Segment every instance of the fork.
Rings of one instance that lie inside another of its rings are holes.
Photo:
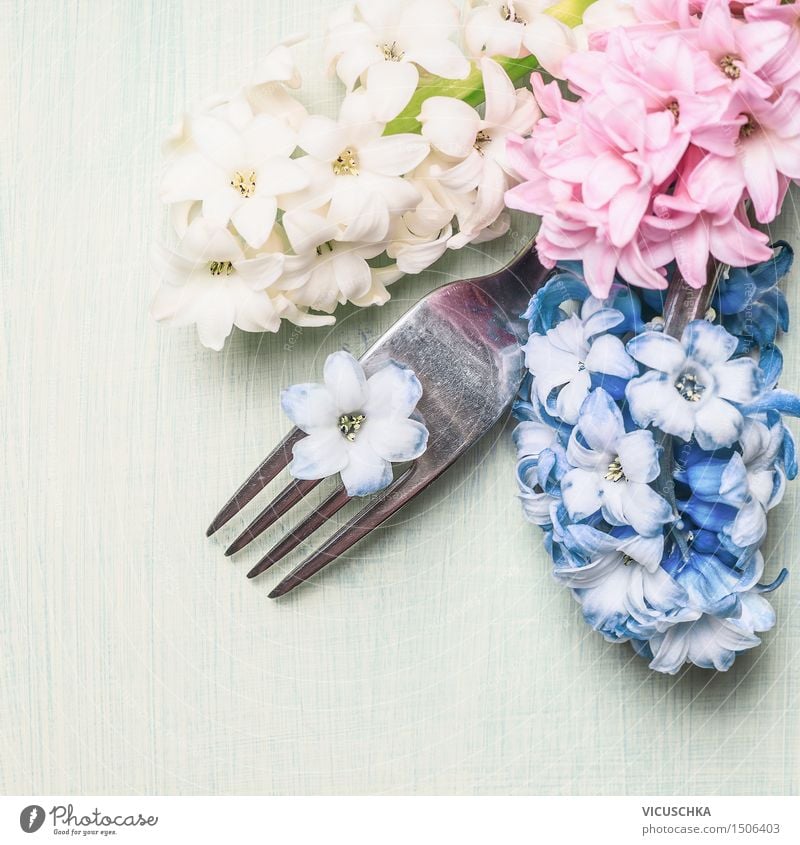
[[[549,273],[540,263],[531,242],[510,263],[497,272],[477,278],[448,283],[427,295],[394,324],[360,359],[367,377],[391,360],[414,371],[424,388],[417,409],[430,432],[427,450],[337,532],[286,576],[269,594],[270,599],[283,596],[336,559],[430,485],[501,418],[514,400],[524,377],[524,357],[520,344],[524,337],[524,324],[520,317],[533,293],[541,286]],[[283,439],[224,506],[206,531],[210,537],[254,499],[291,461],[293,447],[306,434],[295,428]],[[336,490],[280,541],[248,572],[249,579],[258,575],[290,553],[351,500],[340,483]],[[224,552],[227,556],[242,550],[312,491],[321,480],[293,480],[247,527]]]

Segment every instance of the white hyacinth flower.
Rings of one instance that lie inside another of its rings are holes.
[[[419,83],[419,66],[435,76],[451,79],[465,79],[469,74],[470,64],[451,39],[459,25],[459,8],[450,0],[412,0],[403,4],[393,0],[358,0],[350,9],[350,15],[339,14],[332,22],[326,41],[325,55],[328,66],[335,71],[351,92],[359,79],[365,87],[373,112],[380,121],[387,122],[397,116],[408,103]]]
[[[523,42],[525,31],[529,23],[547,7],[553,5],[552,0],[488,0],[484,3],[475,5],[469,12],[466,20],[464,36],[470,55],[475,57],[488,56],[503,56],[518,58],[527,55],[528,51]]]
[[[282,408],[298,428],[308,435],[295,445],[289,471],[297,479],[320,479],[339,473],[347,493],[352,496],[363,496],[385,488],[392,480],[391,464],[416,459],[426,450],[429,432],[421,422],[410,418],[422,394],[422,385],[411,370],[391,362],[368,378],[359,362],[351,354],[341,351],[328,356],[324,366],[324,384],[299,384],[284,390],[281,395]]]
[[[524,89],[516,90],[505,71],[492,59],[484,58],[481,62],[486,100],[484,118],[469,104],[457,99],[446,97],[432,97],[424,102],[420,115],[423,136],[451,165],[437,174],[444,188],[457,193],[463,193],[478,189],[468,216],[459,219],[460,231],[451,241],[450,247],[458,248],[474,240],[479,233],[494,222],[505,207],[504,195],[512,183],[506,153],[506,140],[509,135],[527,135],[541,115],[531,91]]]
[[[156,248],[155,263],[164,280],[152,303],[151,312],[155,319],[176,326],[196,324],[201,342],[209,348],[220,350],[234,325],[248,331],[276,331],[280,324],[280,314],[267,290],[279,277],[283,266],[283,254],[272,254],[248,260],[236,239],[228,230],[199,217],[190,224],[176,252],[160,246]]]
[[[367,243],[347,237],[342,227],[330,222],[322,213],[299,209],[284,215],[283,223],[295,254],[286,256],[283,274],[279,286],[299,306],[332,313],[339,304],[351,302],[360,307],[383,304],[390,298],[385,286],[395,280],[401,275],[395,268],[372,269],[366,261],[384,252],[385,243]],[[358,234],[352,228],[349,235]]]
[[[269,52],[257,69],[250,83],[243,91],[243,95],[250,105],[255,114],[264,113],[284,122],[297,131],[308,113],[303,105],[289,93],[288,89],[299,89],[302,81],[290,47],[304,38],[296,37],[283,41]]]
[[[226,108],[195,116],[191,122],[191,143],[183,154],[177,155],[168,167],[161,185],[161,199],[169,204],[201,200],[203,216],[220,226],[225,226],[230,221],[251,247],[257,250],[267,240],[275,223],[278,209],[277,195],[299,191],[308,185],[308,177],[301,167],[290,158],[296,147],[296,134],[288,124],[268,114],[254,115],[247,102],[241,99],[227,103]]]
[[[412,134],[383,135],[384,124],[375,121],[364,95],[351,94],[343,102],[338,122],[316,114],[308,118],[300,132],[299,145],[308,155],[297,160],[308,176],[309,189],[291,198],[290,208],[318,209],[330,202],[327,213],[329,222],[345,227],[347,239],[374,243],[383,240],[388,233],[391,217],[402,214],[415,208],[422,197],[412,182],[402,177],[414,169],[428,155],[429,145],[422,137]]]
[[[710,451],[731,445],[740,437],[745,420],[738,407],[754,400],[762,390],[760,370],[750,357],[734,357],[739,340],[721,326],[698,320],[692,322],[684,329],[681,340],[656,332],[644,332],[627,343],[629,355],[649,369],[643,375],[630,381],[625,391],[633,419],[642,427],[652,425],[687,442],[693,436],[702,449]]]

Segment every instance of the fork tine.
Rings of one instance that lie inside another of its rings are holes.
[[[206,535],[210,537],[240,511],[290,463],[292,456],[292,448],[305,434],[295,427],[276,447],[242,485],[220,511],[207,529]]]
[[[415,466],[413,465],[388,487],[381,498],[365,507],[350,521],[338,531],[315,552],[299,565],[270,592],[269,598],[277,598],[289,592],[335,560],[357,542],[390,517],[420,490],[415,491],[409,495],[404,495],[405,482],[414,472]]]
[[[231,556],[244,548],[286,513],[320,483],[321,479],[315,480],[294,480],[262,511],[257,515],[247,527],[231,544],[224,553],[227,556]]]
[[[248,578],[254,578],[280,560],[318,529],[337,512],[352,499],[346,492],[344,488],[340,485],[337,490],[306,518],[293,529],[258,562],[247,575]]]

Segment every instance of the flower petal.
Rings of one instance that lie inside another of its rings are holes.
[[[240,134],[227,122],[211,115],[199,115],[192,119],[192,137],[203,154],[214,163],[224,170],[232,170],[242,165],[245,154],[245,144]]]
[[[741,167],[757,220],[762,223],[769,223],[773,221],[779,209],[779,198],[780,194],[778,177],[771,149],[771,138],[760,136],[758,140],[740,145]],[[795,156],[797,151],[795,142]]]
[[[298,145],[310,155],[322,161],[332,161],[347,147],[348,139],[345,129],[334,121],[326,117],[318,115],[312,115],[305,120],[301,128],[298,139]]]
[[[286,123],[266,114],[259,114],[249,123],[242,133],[245,149],[246,162],[254,166],[260,167],[263,161],[274,155],[286,160],[296,149],[296,134]]]
[[[392,473],[391,464],[375,453],[364,439],[363,445],[356,442],[349,451],[349,459],[346,466],[341,471],[341,478],[349,496],[365,496],[383,489],[392,482]]]
[[[710,451],[723,447],[729,447],[737,440],[743,425],[743,416],[733,405],[718,397],[713,397],[709,400],[702,403],[695,416],[695,425],[694,434],[700,447],[705,450]]]
[[[497,62],[485,56],[481,61],[481,66],[485,96],[485,114],[484,121],[485,125],[496,127],[505,127],[515,110],[517,103],[516,92],[513,84],[505,71]]]
[[[631,534],[630,536],[620,540],[618,549],[643,566],[650,572],[655,572],[659,569],[663,555],[664,545],[664,535],[659,532],[656,536],[644,537],[636,533]]]
[[[273,228],[277,213],[277,203],[273,197],[254,196],[246,199],[232,214],[231,221],[238,231],[253,249],[259,249],[268,238]]]
[[[388,211],[374,211],[381,205],[386,206],[386,201],[379,191],[373,190],[365,176],[341,176],[336,181],[328,214],[329,220],[355,232],[359,229],[378,234],[385,225],[388,230]],[[360,220],[364,214],[365,210],[373,215],[372,219]]]
[[[377,455],[391,462],[411,461],[417,458],[425,451],[428,440],[428,432],[425,426],[417,420],[385,417],[372,420],[368,416],[362,433],[369,441],[370,445]]]
[[[683,399],[674,387],[670,377],[656,371],[650,371],[643,376],[630,381],[625,392],[631,415],[636,423],[643,427],[653,424],[665,432],[679,437],[685,441],[690,439],[695,428],[695,414],[689,403]]]
[[[691,358],[710,368],[717,364],[728,360],[734,353],[738,345],[738,339],[725,330],[722,326],[712,324],[705,320],[695,320],[688,324],[682,334],[682,343],[686,350],[687,357]]]
[[[580,409],[589,392],[591,385],[591,378],[588,371],[583,371],[575,374],[560,390],[556,399],[556,410],[559,417],[568,423],[573,424],[578,421]]]
[[[422,385],[413,371],[394,362],[390,362],[368,378],[367,385],[368,397],[364,406],[364,413],[371,419],[387,417],[408,417],[414,410],[422,394]]]
[[[649,669],[669,674],[676,674],[687,660],[690,642],[689,637],[692,623],[683,623],[669,627],[667,631],[650,641],[654,656],[649,665]]]
[[[244,203],[244,198],[228,185],[224,185],[203,197],[202,207],[203,217],[212,224],[222,227],[226,226],[234,212]]]
[[[600,490],[598,486],[596,473],[578,468],[568,471],[562,480],[562,493],[564,504],[572,519],[582,519],[599,511],[602,504]]]
[[[310,480],[324,478],[343,470],[348,462],[348,441],[342,437],[336,428],[315,431],[295,444],[293,448],[293,459],[288,468],[291,475],[298,479]]]
[[[592,372],[612,375],[622,378],[628,379],[638,375],[638,370],[634,362],[625,350],[623,343],[617,336],[606,334],[598,337],[594,340],[588,353],[584,360],[587,369]]]
[[[226,186],[226,177],[224,171],[210,163],[207,158],[198,153],[192,153],[177,158],[168,168],[165,173],[160,187],[159,194],[161,201],[165,203],[174,203],[189,200],[197,200]]]
[[[236,271],[245,283],[254,291],[262,291],[269,287],[277,281],[283,271],[285,263],[285,257],[281,252],[263,255],[240,262],[236,266]]]
[[[419,72],[416,66],[410,62],[379,61],[368,68],[366,76],[367,81],[366,88],[367,96],[375,119],[386,124],[399,114],[409,102],[419,82]]]
[[[470,64],[456,44],[450,41],[441,39],[432,39],[416,43],[412,48],[406,51],[407,60],[415,62],[423,67],[433,75],[449,79],[465,79],[470,73]]]
[[[522,421],[515,428],[512,435],[515,446],[520,457],[538,457],[540,452],[551,447],[555,439],[555,433],[550,426],[534,421]]]
[[[352,216],[341,235],[341,240],[354,243],[376,243],[385,239],[388,233],[390,224],[390,217],[389,210],[384,199],[375,193],[370,192],[365,195],[354,187],[355,194],[360,200],[360,207],[358,212]],[[345,211],[340,212],[345,215]]]
[[[693,494],[708,501],[720,501],[733,506],[740,506],[745,502],[748,492],[747,470],[741,457],[737,452],[727,461],[717,458],[709,458],[691,463],[686,469],[686,476]]]
[[[711,371],[716,381],[716,391],[719,396],[732,402],[741,403],[747,403],[753,401],[761,391],[760,370],[753,360],[744,356],[714,366]]]
[[[359,412],[364,409],[368,393],[366,379],[362,366],[349,352],[339,351],[328,356],[325,363],[323,373],[325,383],[332,395],[341,413]]]
[[[309,186],[310,181],[308,173],[294,160],[283,157],[271,157],[262,163],[257,169],[257,186],[256,195],[269,196],[275,196],[297,192]]]
[[[628,186],[620,188],[611,201],[608,208],[609,230],[609,239],[614,247],[622,248],[635,238],[651,198],[651,188],[649,184],[641,186]]]
[[[735,545],[744,548],[760,544],[766,535],[767,529],[767,517],[764,508],[756,499],[752,498],[740,508],[730,529],[730,538]]]
[[[200,340],[203,345],[215,351],[220,351],[223,347],[226,339],[232,331],[236,311],[234,302],[223,286],[218,286],[207,292],[191,306],[192,319],[196,324]]]
[[[384,62],[383,54],[375,44],[363,43],[357,43],[342,53],[336,64],[336,73],[350,92],[353,88],[357,80],[370,66]]]
[[[316,429],[325,427],[334,428],[337,423],[338,409],[327,387],[323,385],[314,383],[305,383],[291,386],[281,392],[280,400],[283,411],[297,427],[310,434]]]
[[[523,42],[527,50],[538,59],[539,64],[552,75],[558,78],[563,78],[562,65],[565,58],[575,51],[576,45],[575,35],[571,29],[563,23],[548,15],[538,13],[532,15],[524,31]]]
[[[359,150],[359,163],[363,170],[385,176],[401,176],[412,170],[424,160],[430,149],[429,144],[419,136],[407,133],[377,138]]]
[[[657,478],[660,470],[657,452],[652,432],[642,430],[638,430],[633,432],[626,434],[617,441],[616,448],[624,474],[631,482],[649,483]]]
[[[332,259],[331,266],[337,287],[344,294],[347,299],[352,301],[364,295],[371,288],[372,278],[370,268],[366,261],[356,251],[336,253]],[[358,410],[354,405],[350,410]]]
[[[282,223],[292,248],[298,256],[302,256],[312,251],[318,246],[334,239],[338,233],[338,227],[326,219],[323,215],[302,209],[296,209],[283,215]]]
[[[419,117],[422,127],[422,135],[434,147],[446,155],[461,159],[466,157],[473,150],[477,134],[480,128],[480,118],[476,110],[463,101],[453,98],[436,96],[428,98],[423,104]]]
[[[671,510],[668,502],[654,490],[647,485],[630,482],[624,491],[622,497],[622,502],[625,521],[639,534],[645,537],[657,536],[662,530],[661,526],[672,518]]]
[[[617,442],[625,433],[622,415],[618,407],[610,395],[603,388],[598,388],[590,393],[581,409],[581,418],[579,424],[580,432],[590,448],[596,452],[609,453],[615,450]]]
[[[630,355],[648,368],[666,373],[672,373],[677,371],[684,365],[686,358],[686,353],[681,344],[677,339],[658,332],[646,331],[627,342],[627,350]]]
[[[243,258],[243,253],[233,234],[225,228],[214,224],[202,218],[197,218],[190,225],[180,243],[179,250],[181,254],[201,264],[212,260],[237,262]]]

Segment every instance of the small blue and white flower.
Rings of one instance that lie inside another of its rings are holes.
[[[702,529],[691,529],[685,532],[687,542],[683,550],[676,544],[672,545],[667,552],[662,566],[686,591],[692,606],[706,613],[721,617],[734,617],[739,615],[741,595],[757,585],[764,570],[763,556],[757,551],[745,552],[740,559],[726,550],[715,533]]]
[[[609,641],[650,637],[668,625],[700,617],[700,611],[690,608],[687,593],[662,567],[656,567],[652,572],[638,564],[619,548],[620,542],[614,537],[584,526],[576,526],[589,529],[596,536],[595,543],[597,550],[586,563],[579,562],[571,566],[557,566],[554,571],[555,578],[571,588],[575,597],[581,605],[586,621]]]
[[[758,646],[761,641],[755,632],[765,632],[775,625],[775,612],[769,602],[758,594],[758,590],[752,590],[741,597],[741,615],[737,618],[720,618],[705,614],[695,621],[678,623],[655,635],[649,641],[649,650],[652,656],[650,669],[675,675],[687,661],[703,668],[725,671],[733,664],[737,653]]]
[[[731,359],[738,347],[738,339],[721,327],[698,319],[687,326],[680,341],[658,332],[645,332],[627,342],[628,353],[650,370],[642,376],[631,380],[625,390],[632,418],[641,426],[653,424],[664,432],[688,441],[693,435],[702,449],[711,450],[731,446],[741,434],[744,422],[742,413],[736,406],[752,402],[762,390],[760,371],[752,359],[745,357]]]
[[[581,520],[601,511],[604,519],[613,525],[630,525],[640,536],[651,537],[660,533],[663,524],[672,520],[673,516],[669,503],[648,485],[658,477],[660,470],[656,445],[651,432],[640,430],[626,433],[621,412],[608,393],[599,387],[591,393],[582,406],[579,420],[571,435],[567,449],[567,459],[574,468],[566,473],[562,481],[562,494],[564,503],[572,519]]]
[[[690,606],[688,594],[660,565],[663,548],[663,537],[643,538],[628,528],[616,528],[607,533],[587,524],[561,524],[557,519],[554,524],[554,537],[559,545],[560,553],[554,557],[554,577],[573,589],[573,594],[582,606],[586,620],[609,640],[624,637],[645,638],[669,624],[696,618],[701,614]]]
[[[565,523],[562,518],[554,523],[554,540],[564,546],[572,556],[587,559],[610,548],[623,554],[628,559],[641,565],[649,572],[655,572],[661,565],[665,543],[664,533],[660,533],[648,538],[638,534],[630,526],[616,526],[607,531],[601,531],[588,523]]]
[[[426,450],[429,432],[420,421],[410,418],[422,394],[421,383],[411,370],[391,362],[367,378],[360,363],[346,351],[329,354],[324,366],[324,384],[298,384],[281,392],[281,406],[296,426],[309,435],[295,445],[289,471],[297,479],[320,479],[338,473],[349,496],[364,496],[385,488],[392,480],[392,463],[414,460]]]
[[[747,471],[749,489],[763,504],[769,510],[781,501],[785,486],[785,475],[782,452],[787,431],[781,419],[777,416],[770,424],[766,417],[762,419],[747,418],[739,442],[742,453],[742,459]]]
[[[606,332],[624,321],[624,315],[615,309],[605,308],[597,299],[589,298],[583,305],[580,317],[574,314],[543,334],[532,334],[524,348],[527,367],[534,377],[533,389],[548,412],[556,415],[569,424],[576,423],[582,403],[592,389],[592,375],[605,375],[627,380],[638,374],[638,369],[619,338]],[[551,395],[558,387],[558,392],[553,402]]]
[[[774,258],[749,268],[730,268],[727,278],[723,279],[714,298],[714,304],[720,314],[722,323],[727,330],[738,337],[740,351],[744,351],[756,345],[762,348],[774,342],[778,331],[787,332],[789,324],[789,311],[785,295],[778,286],[779,281],[788,272],[793,260],[793,251],[788,243],[779,240],[773,245],[776,252]]]
[[[517,478],[524,515],[530,522],[542,526],[551,524],[550,507],[559,500],[559,483],[567,467],[565,451],[559,442],[555,430],[549,426],[535,421],[523,421],[514,429],[513,436],[518,455],[517,470]]]
[[[693,496],[708,502],[721,503],[737,510],[729,512],[732,520],[720,528],[735,546],[742,548],[758,544],[763,540],[767,530],[767,511],[779,504],[785,491],[786,477],[781,454],[784,446],[785,428],[779,419],[770,427],[759,420],[746,417],[739,441],[741,452],[735,451],[728,459],[694,451],[688,461],[684,476],[692,491]],[[689,509],[699,510],[698,503],[692,502]]]

